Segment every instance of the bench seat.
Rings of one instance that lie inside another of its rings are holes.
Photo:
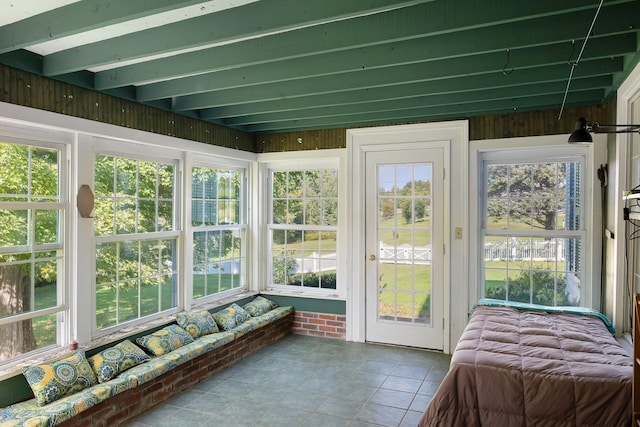
[[[110,398],[152,382],[164,375],[165,377],[182,366],[199,358],[205,360],[204,356],[218,349],[229,346],[235,341],[251,341],[251,335],[256,336],[253,345],[243,345],[233,348],[231,355],[220,353],[223,363],[219,367],[227,366],[256,350],[283,336],[266,337],[262,330],[282,319],[288,319],[283,328],[276,329],[290,333],[291,319],[294,311],[293,307],[278,307],[262,315],[254,317],[228,331],[223,331],[197,338],[195,341],[161,356],[153,357],[148,361],[124,371],[112,380],[91,387],[43,406],[37,406],[35,399],[17,403],[0,410],[0,427],[53,427],[71,419],[103,402],[107,405]],[[218,370],[213,368],[200,369],[211,374]],[[130,411],[124,414],[129,418],[138,414]],[[194,378],[193,383],[200,381],[209,375]],[[176,374],[175,382],[181,381],[181,376]]]

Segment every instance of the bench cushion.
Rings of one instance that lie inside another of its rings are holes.
[[[104,350],[95,355],[88,358],[89,363],[96,374],[98,381],[102,383],[110,380],[117,376],[119,373],[139,364],[149,360],[150,358],[147,354],[129,340],[125,340],[113,346]]]
[[[145,348],[155,356],[161,356],[187,344],[193,342],[192,336],[178,325],[170,325],[153,333],[136,339],[136,343]]]
[[[184,329],[194,338],[196,338],[213,333],[218,332],[218,327],[210,312],[206,310],[196,312],[186,313],[181,312],[176,315],[176,321],[180,327]]]
[[[71,356],[53,363],[31,366],[25,369],[24,375],[35,396],[36,403],[41,406],[47,404],[96,384],[98,382],[94,372],[85,357],[84,352],[77,352]]]

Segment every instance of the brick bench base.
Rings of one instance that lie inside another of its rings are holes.
[[[173,396],[206,379],[215,373],[233,364],[247,356],[275,342],[291,333],[293,314],[290,314],[270,324],[248,333],[221,347],[215,349],[192,360],[138,387],[122,392],[60,424],[61,427],[105,427],[118,426],[144,413]]]

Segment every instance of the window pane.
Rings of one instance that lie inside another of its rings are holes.
[[[8,324],[0,325],[0,338],[5,345],[0,346],[0,362],[8,360],[45,347],[56,345],[58,341],[57,332],[57,314],[54,313]],[[6,345],[6,343],[16,343],[17,341],[21,345]]]
[[[0,143],[0,160],[4,168],[3,178],[0,182],[0,193],[3,201],[26,201],[29,193],[28,185],[29,181],[29,155],[30,147],[16,144]],[[57,183],[57,178],[53,181]]]
[[[271,211],[272,224],[296,225],[287,229],[271,229],[271,251],[272,255],[271,264],[272,284],[317,288],[336,289],[336,230],[326,230],[326,226],[337,227],[337,195],[338,191],[337,170],[331,169],[272,172]]]
[[[46,200],[57,201],[58,197],[58,156],[59,154],[57,150],[33,147],[31,151],[31,194],[35,196],[48,196]]]
[[[1,246],[7,247],[27,245],[29,240],[28,228],[29,218],[29,211],[25,210],[0,210],[0,224],[3,224],[3,232],[0,238]]]
[[[174,230],[173,218],[175,201],[173,197],[174,169],[172,164],[119,157],[96,155],[95,168],[96,204],[94,226],[94,233],[104,240],[96,245],[96,325],[99,330],[160,312],[176,305],[175,293],[177,266],[175,255],[176,237],[145,239],[144,234]],[[130,235],[127,241],[109,242],[113,234]]]
[[[5,143],[0,143],[0,161],[4,167],[0,180],[0,224],[4,230],[0,234],[0,248],[5,252],[0,255],[0,286],[4,289],[0,298],[0,318],[7,318],[19,314],[34,313],[32,318],[0,325],[0,358],[1,362],[57,343],[57,313],[41,316],[34,315],[36,311],[59,306],[58,295],[59,291],[58,274],[64,267],[63,225],[58,219],[64,217],[64,210],[46,208],[47,202],[59,202],[61,198],[59,191],[59,159],[61,152],[56,149]],[[3,202],[29,202],[31,207],[18,210],[3,206]],[[57,249],[42,250],[38,245],[53,244]]]
[[[63,310],[58,299],[60,288],[64,283],[60,278],[65,265],[64,250],[64,209],[48,209],[47,204],[60,202],[64,195],[60,193],[60,165],[61,151],[57,149],[0,142],[0,161],[3,167],[0,179],[0,251],[0,286],[2,290],[0,298],[0,318],[7,319],[19,314],[29,314],[31,318],[0,325],[0,362],[49,346],[58,344],[58,313],[39,317],[38,310],[57,308]],[[20,202],[29,204],[24,208],[14,209],[4,202]]]
[[[486,202],[484,249],[484,289],[487,297],[549,305],[576,305],[580,304],[581,239],[577,233],[575,237],[559,239],[554,230],[580,231],[580,162],[544,162],[530,164],[487,165]],[[491,230],[511,230],[507,237],[491,235]],[[528,230],[534,230],[539,234],[526,236]]]
[[[192,223],[199,226],[201,231],[194,232],[193,273],[193,298],[199,298],[238,288],[243,285],[242,273],[244,252],[244,220],[245,216],[242,212],[242,207],[240,186],[243,181],[243,172],[220,169],[201,168],[193,168],[192,177],[192,194],[203,199],[196,205],[202,209],[192,211]],[[231,229],[220,226],[239,225]]]

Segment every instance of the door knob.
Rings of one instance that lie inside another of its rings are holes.
[[[374,254],[370,254],[368,258],[370,261],[374,261],[376,260],[376,256]]]

